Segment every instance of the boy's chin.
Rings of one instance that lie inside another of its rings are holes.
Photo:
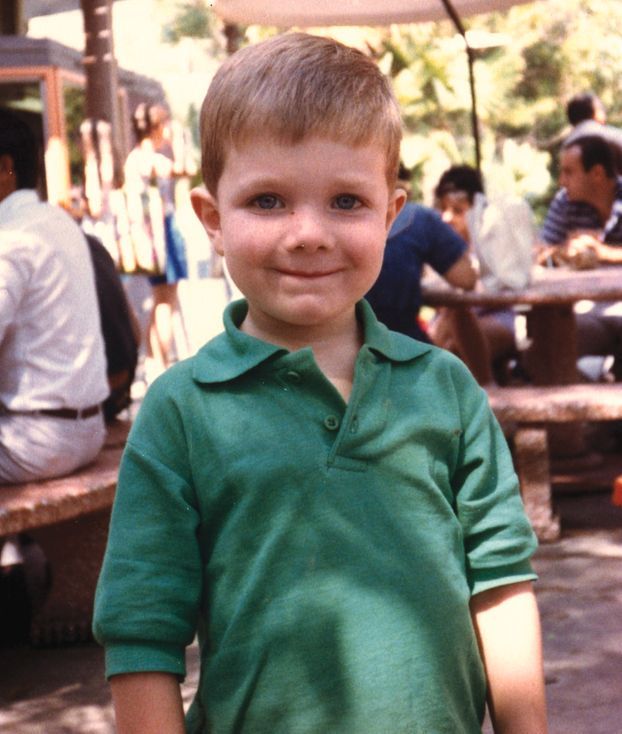
[[[300,330],[331,330],[349,324],[355,320],[355,303],[343,305],[337,308],[332,308],[324,303],[306,302],[302,301],[287,308],[261,309],[254,308],[251,303],[247,318],[251,323],[260,328],[264,325],[276,329],[280,328],[285,331],[293,329]]]

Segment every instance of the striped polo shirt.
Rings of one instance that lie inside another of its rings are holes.
[[[578,230],[598,230],[603,232],[602,240],[610,245],[622,244],[622,178],[618,176],[614,202],[611,215],[604,228],[596,209],[589,204],[569,200],[565,189],[560,189],[555,196],[551,203],[540,232],[541,241],[551,244],[561,244],[567,240],[570,232]]]

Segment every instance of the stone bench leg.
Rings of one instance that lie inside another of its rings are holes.
[[[107,538],[110,513],[108,509],[87,514],[74,519],[29,531],[34,540],[41,546],[49,563],[51,572],[51,589],[41,608],[34,613],[31,628],[31,642],[36,645],[48,645],[90,640],[91,636],[91,624],[95,589],[102,562]]]
[[[514,454],[516,469],[519,478],[522,496],[527,514],[540,541],[552,541],[558,539],[560,534],[559,518],[553,514],[547,432],[546,427],[519,427],[514,434]]]

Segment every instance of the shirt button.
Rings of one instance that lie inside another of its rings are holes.
[[[333,415],[327,415],[324,420],[324,424],[327,429],[331,431],[336,431],[339,427],[339,420],[337,416]]]
[[[300,374],[301,373],[299,373],[295,371],[288,371],[285,376],[288,381],[292,383],[296,384],[300,383],[302,378]]]

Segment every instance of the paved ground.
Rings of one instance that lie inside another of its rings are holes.
[[[539,548],[535,563],[540,578],[537,588],[543,623],[547,691],[551,734],[615,734],[622,731],[620,721],[622,682],[622,509],[611,506],[607,489],[610,478],[604,470],[599,481],[589,487],[581,482],[561,478],[557,504],[564,530],[561,541]],[[15,734],[111,734],[114,730],[108,687],[104,681],[102,651],[93,644],[54,649],[32,649],[25,647],[0,650],[0,731]],[[187,281],[180,293],[194,349],[220,328],[220,316],[225,299],[222,281],[213,279]],[[189,675],[184,687],[184,700],[189,703],[197,678],[197,649],[193,646],[188,653]],[[131,284],[132,300],[140,309],[149,296],[149,288],[138,279]]]
[[[543,623],[548,702],[551,734],[614,734],[620,731],[620,695],[622,684],[622,509],[611,506],[608,493],[566,495],[558,501],[565,530],[561,541],[540,548],[535,564],[540,575],[537,590]],[[17,734],[110,734],[114,731],[108,690],[103,678],[102,652],[93,644],[56,649],[35,650],[24,647],[0,650],[0,730]],[[183,689],[186,702],[190,699],[197,675],[197,649],[192,647],[188,655],[190,674]]]

